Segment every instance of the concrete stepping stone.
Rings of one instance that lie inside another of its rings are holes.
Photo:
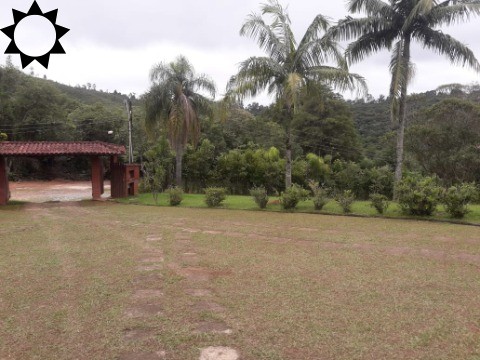
[[[211,290],[205,289],[187,289],[186,292],[186,294],[191,296],[198,297],[208,297],[213,296]]]
[[[124,332],[124,340],[129,341],[143,341],[149,339],[155,334],[151,331],[153,330],[137,328],[132,328],[134,329],[125,329]]]
[[[132,282],[134,286],[138,289],[152,288],[155,289],[159,288],[163,283],[163,276],[161,273],[155,272],[144,272],[139,274],[138,274],[133,278]]]
[[[161,241],[163,240],[162,236],[156,235],[148,235],[146,239],[147,242],[154,242]]]
[[[160,298],[164,295],[162,291],[157,289],[139,289],[141,290],[136,290],[132,296],[133,300],[142,300],[149,299]]]
[[[148,272],[153,271],[160,270],[164,267],[160,264],[152,264],[148,265],[143,265],[137,266],[136,270],[140,272]]]
[[[137,318],[152,317],[157,316],[162,314],[163,307],[161,305],[157,304],[141,304],[143,305],[138,305],[128,308],[125,312],[125,316],[129,318]]]
[[[192,238],[190,234],[186,233],[176,233],[175,235],[175,239],[178,240],[191,240]]]
[[[194,252],[186,252],[182,254],[184,255],[182,256],[187,256],[192,257],[190,256],[195,256],[198,254]]]
[[[203,234],[218,235],[223,233],[220,231],[209,230],[206,230],[202,231]]]
[[[159,263],[164,262],[164,257],[162,256],[155,256],[151,255],[140,259],[140,262],[143,263]]]
[[[233,333],[233,330],[229,328],[226,324],[220,321],[204,321],[206,322],[202,322],[196,327],[195,332],[198,333],[222,334],[225,334],[229,335]]]
[[[239,360],[240,358],[239,353],[234,349],[226,347],[209,347],[201,350],[201,354],[200,355],[199,360]]]
[[[193,307],[196,311],[209,311],[219,313],[227,311],[224,307],[214,302],[208,301],[201,301],[194,304]]]
[[[128,353],[124,353],[119,356],[118,360],[162,360],[166,359],[166,352],[164,351],[156,351],[158,352],[153,352],[149,353],[145,352],[134,353],[132,352]]]
[[[183,228],[185,229],[182,229],[183,232],[190,233],[198,233],[202,231],[199,229]]]

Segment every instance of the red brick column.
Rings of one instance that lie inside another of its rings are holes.
[[[103,192],[103,174],[101,160],[99,156],[92,156],[91,161],[91,170],[92,190],[92,194],[93,200],[100,200]]]
[[[0,205],[6,205],[10,197],[9,186],[8,177],[5,158],[2,156],[0,156]]]

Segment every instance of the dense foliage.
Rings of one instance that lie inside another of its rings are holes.
[[[436,178],[432,177],[422,177],[417,174],[412,174],[405,177],[397,184],[396,191],[399,203],[404,213],[410,215],[431,216],[435,210],[437,205],[440,201],[440,197],[442,190],[438,184]]]
[[[318,210],[327,202],[329,193],[344,194],[346,190],[356,199],[370,199],[379,213],[393,196],[394,139],[391,135],[387,98],[346,101],[326,87],[322,87],[311,93],[300,93],[292,126],[292,182],[302,188],[309,188],[312,183],[316,185],[310,194]],[[199,145],[187,144],[183,158],[182,174],[185,192],[200,192],[209,187],[224,187],[228,194],[250,194],[251,189],[266,189],[257,195],[262,202],[270,195],[284,194],[284,198],[289,201],[284,183],[285,171],[285,121],[282,109],[275,105],[265,106],[253,103],[245,107],[241,104],[230,104],[221,121],[212,114],[200,115]],[[91,87],[70,87],[25,74],[11,66],[0,67],[0,130],[10,140],[99,140],[123,144],[127,143],[127,118],[124,106],[125,95],[98,91]],[[480,182],[480,159],[478,146],[480,142],[480,87],[453,84],[426,93],[410,95],[407,116],[406,168],[426,176],[435,176],[439,186],[461,188],[461,182]],[[145,112],[144,99],[134,99],[134,146],[136,161],[142,164],[142,190],[157,194],[173,185],[175,176],[175,155],[164,131],[146,132],[144,126]],[[70,178],[89,177],[89,158],[58,157],[46,159],[16,159],[7,161],[13,178],[39,177],[65,177]],[[466,203],[477,200],[471,197],[464,201],[459,191],[448,190],[423,210],[409,210],[409,204],[403,207],[410,213],[429,213],[441,201],[452,208],[451,216],[460,216],[466,208]]]
[[[205,203],[206,203],[208,207],[216,207],[220,206],[222,202],[226,199],[227,194],[227,190],[225,188],[221,187],[209,187],[204,190],[205,194]]]

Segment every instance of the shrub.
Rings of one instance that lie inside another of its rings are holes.
[[[281,206],[282,204],[283,209],[287,210],[291,210],[295,209],[299,202],[299,201],[303,201],[308,199],[309,191],[295,184],[290,187],[291,188],[286,189],[284,193],[282,193],[280,200]]]
[[[442,198],[442,201],[445,206],[446,210],[452,218],[462,218],[469,212],[468,205],[473,200],[477,197],[477,191],[476,187],[472,184],[462,184],[457,186],[452,186],[444,191]]]
[[[378,193],[374,193],[370,195],[371,204],[372,208],[373,206],[379,214],[384,214],[389,206],[389,202],[387,196]]]
[[[316,182],[310,180],[309,185],[311,189],[313,196],[312,200],[313,200],[315,210],[321,210],[328,201],[327,190],[319,186]]]
[[[441,196],[442,190],[437,184],[436,179],[432,177],[421,177],[417,175],[409,175],[400,181],[396,188],[396,195],[401,208],[404,213],[411,215],[430,216],[435,210]]]
[[[351,206],[355,200],[355,196],[352,190],[343,190],[345,191],[339,193],[336,197],[336,201],[338,202],[342,209],[343,213],[350,213],[351,211]]]
[[[182,202],[183,198],[183,189],[180,187],[172,187],[168,189],[167,192],[169,196],[169,202],[171,206],[177,206]]]
[[[265,209],[267,205],[268,201],[268,195],[266,189],[263,187],[255,187],[250,190],[250,194],[254,199],[255,203],[261,208],[259,209]]]
[[[218,207],[226,198],[226,192],[227,194],[226,188],[220,187],[210,187],[205,189],[205,201],[208,207]]]

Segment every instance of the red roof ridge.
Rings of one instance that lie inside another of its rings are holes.
[[[0,143],[0,155],[7,156],[44,156],[77,155],[122,155],[126,153],[125,146],[101,141],[5,141]]]

